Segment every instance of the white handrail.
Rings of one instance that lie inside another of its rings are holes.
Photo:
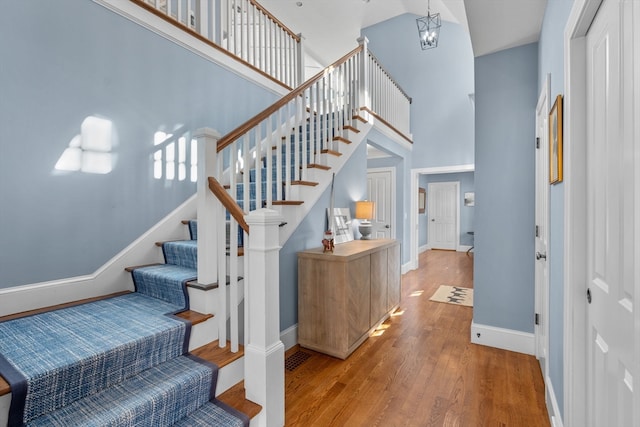
[[[252,233],[254,228],[239,229],[238,211],[243,210],[246,219],[254,217],[256,225],[274,221],[273,206],[296,203],[292,198],[293,186],[308,181],[309,170],[328,165],[327,156],[341,155],[341,148],[348,139],[349,132],[358,130],[357,122],[371,114],[408,131],[408,111],[410,100],[372,57],[366,47],[366,39],[362,39],[359,47],[250,120],[217,141],[200,131],[202,158],[209,179],[227,185],[226,190],[218,183],[218,201],[212,209],[211,203],[201,203],[207,210],[199,211],[199,236],[205,243],[215,239],[216,249],[204,245],[198,248],[198,260],[217,260],[217,276],[220,304],[218,311],[220,345],[226,345],[228,332],[232,351],[237,351],[240,341],[240,318],[238,310],[244,295],[245,311],[245,360],[247,393],[268,406],[266,413],[279,419],[280,399],[261,394],[261,380],[277,376],[270,370],[260,369],[268,364],[280,366],[282,345],[279,341],[278,321],[266,325],[264,319],[277,319],[278,285],[265,269],[277,266],[277,252],[272,242],[277,242],[278,230],[271,225],[269,241]],[[202,277],[199,263],[198,280],[212,280],[210,266],[202,266]],[[244,266],[244,293],[239,286],[239,266]],[[208,178],[199,175],[198,184],[200,194]],[[209,201],[214,196],[209,192],[204,197]],[[387,102],[379,102],[385,97],[394,98]],[[237,211],[231,217],[226,209]],[[229,286],[224,286],[229,271]],[[246,6],[251,0],[239,0]],[[399,114],[393,108],[404,109]],[[212,154],[212,144],[218,146]],[[272,348],[279,348],[277,353],[272,353]]]

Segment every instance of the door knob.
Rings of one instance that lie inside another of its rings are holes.
[[[386,224],[388,225],[385,225],[386,230],[387,229],[390,229],[390,225]]]
[[[436,219],[431,219],[432,222],[436,221],[434,220]]]
[[[546,260],[546,253],[544,253],[536,252],[536,258],[537,260],[544,259]]]

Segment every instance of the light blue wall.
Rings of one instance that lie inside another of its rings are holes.
[[[297,255],[299,251],[322,246],[323,234],[327,226],[326,213],[330,203],[330,186],[318,200],[309,213],[303,220],[280,251],[280,327],[281,331],[297,324],[298,278]],[[367,193],[366,158],[366,144],[362,143],[343,167],[335,176],[334,193],[334,207],[339,208],[349,208],[353,218],[355,201],[364,199]],[[326,172],[329,176],[330,172]]]
[[[548,358],[549,368],[549,374],[560,412],[559,417],[563,420],[564,398],[563,375],[564,325],[563,321],[564,305],[564,283],[563,279],[564,269],[564,184],[560,183],[550,187],[550,201],[549,205],[550,215],[548,252],[549,280],[549,354]],[[556,0],[547,2],[541,33],[538,52],[539,58],[538,88],[540,92],[547,75],[551,74],[551,85],[550,89],[552,100],[559,94],[564,93],[564,43],[557,42],[564,40],[564,30],[574,0]],[[553,407],[548,409],[553,412]]]
[[[475,59],[476,115],[475,185],[476,191],[475,222],[474,305],[474,323],[531,333],[534,329],[534,215],[535,208],[534,163],[535,110],[537,99],[538,45],[535,43],[483,56]]]
[[[467,233],[474,230],[474,217],[475,207],[464,205],[464,196],[465,192],[474,192],[474,172],[467,172],[463,173],[430,174],[422,174],[419,178],[419,185],[427,191],[427,195],[426,199],[427,203],[425,214],[418,215],[419,223],[419,246],[423,246],[427,244],[428,240],[428,212],[430,197],[428,190],[428,184],[434,182],[460,182],[460,198],[459,202],[460,208],[460,222],[459,245],[473,246],[473,237]]]
[[[153,134],[159,130],[171,131],[180,126],[187,132],[208,125],[224,134],[277,99],[274,95],[90,1],[58,0],[54,2],[23,0],[4,3],[0,19],[0,133],[0,242],[0,288],[92,273],[195,192],[195,185],[189,182],[154,180],[153,175]],[[113,121],[118,142],[113,152],[117,157],[113,171],[105,175],[81,173],[54,173],[54,166],[73,137],[79,133],[82,121],[92,114]]]
[[[474,110],[468,94],[474,93],[473,54],[469,35],[460,25],[443,21],[438,48],[424,51],[420,49],[415,14],[404,14],[362,30],[362,34],[368,38],[370,49],[405,91],[412,97],[411,114],[411,131],[413,135],[414,146],[409,169],[415,168],[471,164],[474,160]]]

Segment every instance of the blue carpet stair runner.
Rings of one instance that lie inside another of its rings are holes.
[[[214,399],[218,367],[187,353],[191,324],[173,315],[189,308],[185,282],[196,279],[196,240],[182,242],[170,242],[163,245],[166,264],[135,269],[132,275],[137,292],[7,321],[0,323],[0,373],[11,386],[12,398],[9,416],[9,426],[220,426],[249,426],[248,417]],[[194,221],[189,227],[193,238],[198,236]]]

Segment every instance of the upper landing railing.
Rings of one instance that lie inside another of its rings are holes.
[[[304,63],[301,36],[295,34],[262,6],[254,0],[130,0],[134,3],[148,10],[206,42],[233,55],[249,66],[275,81],[290,89],[297,87],[304,80]]]
[[[288,89],[296,89],[304,83],[304,55],[301,36],[294,33],[255,0],[129,0],[219,50],[234,57],[241,62]],[[410,136],[410,109],[411,99],[379,61],[368,49],[366,37],[360,40],[366,53],[367,72],[361,79],[360,83],[366,87],[360,104],[361,109],[392,129],[408,142],[412,142]]]

